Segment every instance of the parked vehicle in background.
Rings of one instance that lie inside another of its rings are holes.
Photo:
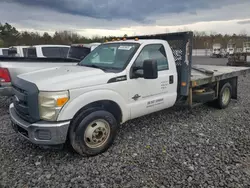
[[[8,56],[8,48],[0,48],[0,56]]]
[[[250,52],[250,42],[249,41],[247,42],[243,42],[243,53],[245,53]]]
[[[13,95],[12,86],[11,82],[14,81],[17,76],[17,75],[25,73],[32,71],[39,70],[45,68],[49,68],[67,65],[76,65],[79,61],[74,59],[64,58],[43,58],[45,57],[39,58],[38,58],[16,57],[0,57],[0,96],[11,96]]]
[[[12,46],[8,48],[8,56],[13,57],[27,57],[27,48],[30,46]]]
[[[107,42],[98,46],[76,66],[68,66],[46,69],[20,75],[12,82],[15,94],[14,100],[9,108],[13,129],[25,138],[36,144],[54,146],[60,145],[68,141],[76,152],[85,156],[91,156],[99,154],[107,150],[113,144],[119,125],[136,118],[171,107],[177,104],[192,106],[201,103],[211,102],[220,109],[224,109],[229,105],[231,98],[237,99],[237,86],[238,76],[243,75],[250,72],[250,68],[240,67],[235,67],[200,65],[192,65],[192,50],[193,32],[184,32],[182,33],[172,33],[144,36],[131,37],[120,41]]]
[[[71,45],[69,50],[68,55],[69,58],[73,58],[76,59],[81,60],[87,56],[91,51],[101,44],[102,43],[90,43],[88,44],[73,44]]]
[[[232,54],[236,53],[236,44],[234,43],[228,43],[227,46],[227,56],[234,55]]]
[[[212,57],[222,58],[220,57],[224,56],[222,54],[222,48],[221,50],[222,47],[220,43],[215,43],[214,45],[213,43],[212,53]]]
[[[66,58],[69,50],[70,46],[66,45],[35,45],[28,48],[27,49],[27,57],[42,57],[51,58],[49,57],[58,58]]]
[[[244,66],[249,67],[250,65],[250,42],[243,42],[243,48],[237,52],[230,56],[229,56],[227,65],[230,66]]]

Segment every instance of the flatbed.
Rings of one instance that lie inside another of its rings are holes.
[[[211,83],[219,81],[226,79],[232,78],[247,74],[248,73],[250,73],[250,68],[244,67],[228,67],[224,66],[206,65],[194,65],[192,66],[191,75],[191,82],[190,86],[193,87],[201,86],[202,85]]]

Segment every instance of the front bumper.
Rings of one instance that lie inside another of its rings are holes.
[[[70,122],[71,121],[57,122],[53,122],[41,121],[31,124],[25,121],[19,117],[15,111],[13,103],[12,103],[9,108],[10,115],[12,124],[12,128],[18,133],[26,139],[35,144],[44,145],[56,145],[65,143],[67,138],[67,134]]]
[[[0,96],[13,96],[14,94],[11,84],[12,83],[1,83],[0,86]]]

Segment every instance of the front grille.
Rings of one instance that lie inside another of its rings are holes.
[[[19,117],[26,121],[31,122],[29,123],[34,123],[35,121],[36,120],[32,118],[30,114],[30,111],[28,103],[28,92],[20,88],[15,85],[13,85],[13,89],[15,96],[13,101],[15,109],[16,112]]]
[[[40,120],[39,110],[38,105],[38,97],[39,91],[36,85],[36,84],[33,83],[18,77],[16,77],[16,79],[12,81],[13,90],[15,95],[13,103],[14,105],[15,110],[18,116],[22,119],[30,123],[34,123]]]

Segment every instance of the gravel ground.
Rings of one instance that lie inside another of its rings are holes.
[[[250,80],[250,76],[239,78],[239,101],[232,101],[229,107],[223,111],[203,105],[190,110],[174,108],[155,113],[126,123],[120,130],[114,144],[107,152],[93,158],[84,158],[66,149],[60,150],[46,150],[38,147],[18,136],[11,130],[8,112],[8,102],[5,97],[0,99],[0,187],[89,187],[93,188],[98,187],[102,188],[107,187],[157,187],[161,188],[168,187],[230,187],[234,188],[241,187],[250,187],[250,128],[249,124],[250,116]]]

